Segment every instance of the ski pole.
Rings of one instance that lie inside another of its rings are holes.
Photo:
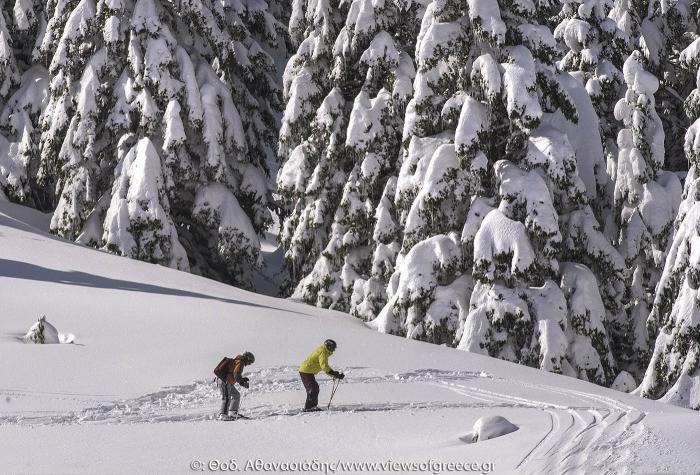
[[[329,409],[333,398],[340,384],[341,380],[336,378],[333,378],[333,386],[331,396],[328,404],[327,409]]]
[[[336,378],[333,378],[331,395],[327,406],[327,409],[329,409],[333,398],[336,390]]]
[[[330,398],[327,407],[327,409],[329,409],[331,405],[332,400],[338,388],[340,383],[340,379],[334,378],[333,379],[333,386]]]
[[[248,391],[248,390],[244,391],[241,391],[241,397],[239,403],[238,413],[240,414],[240,411],[245,397]]]

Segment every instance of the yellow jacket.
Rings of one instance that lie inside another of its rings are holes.
[[[332,371],[331,367],[328,364],[328,358],[332,353],[327,349],[325,345],[322,345],[314,350],[299,367],[299,372],[303,373],[316,374],[322,371],[328,373]]]

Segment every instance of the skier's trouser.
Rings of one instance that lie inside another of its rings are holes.
[[[313,374],[300,372],[300,376],[306,390],[307,396],[305,405],[305,409],[309,409],[317,406],[318,404],[319,386]]]
[[[220,414],[226,414],[237,413],[239,408],[241,396],[238,390],[236,389],[234,384],[224,380],[220,380],[221,400],[222,398]]]

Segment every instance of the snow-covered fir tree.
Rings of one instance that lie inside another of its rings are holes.
[[[48,75],[42,66],[36,65],[31,67],[22,74],[20,87],[11,92],[0,114],[0,191],[13,200],[44,209],[48,207],[46,190],[36,181],[39,159],[39,148],[41,115],[47,104]]]
[[[71,3],[59,2],[48,10],[49,22],[39,50],[49,68],[50,100],[42,119],[40,178],[56,190],[57,203],[50,229],[58,235],[136,258],[192,271],[239,285],[251,286],[253,269],[259,266],[259,235],[271,224],[269,174],[275,166],[274,146],[277,134],[277,117],[282,105],[274,59],[287,55],[284,25],[268,11],[268,3],[255,1],[217,2],[200,0],[184,2],[176,9],[158,0],[141,0],[121,2],[83,0]]]
[[[104,245],[107,250],[129,257],[152,262],[188,271],[188,260],[184,249],[178,240],[175,226],[170,216],[169,202],[165,190],[165,183],[161,161],[156,148],[150,139],[146,137],[133,144],[135,137],[125,134],[121,140],[121,151],[123,156],[119,157],[111,198],[104,220]]]
[[[692,124],[685,137],[685,151],[691,166],[685,182],[682,202],[678,213],[673,240],[656,293],[653,309],[647,323],[650,336],[656,335],[652,356],[638,391],[641,395],[700,410],[699,381],[698,367],[700,363],[700,320],[698,308],[698,289],[700,282],[700,261],[698,253],[698,228],[700,219],[700,76],[697,76],[696,87],[685,102],[686,113]],[[686,68],[700,72],[700,38],[696,40],[681,53],[680,58]]]
[[[689,76],[687,69],[682,67],[679,57],[680,52],[688,43],[686,34],[696,30],[696,16],[697,7],[692,0],[683,0],[671,2],[660,0],[633,1],[629,0],[615,0],[609,16],[616,22],[628,45],[628,54],[637,49],[646,59],[646,70],[659,80],[659,86],[655,94],[656,105],[667,138],[665,142],[666,162],[669,169],[680,170],[687,168],[682,147],[684,134],[689,124],[683,110],[683,102],[692,88],[692,71]]]
[[[403,113],[411,94],[413,41],[422,9],[420,3],[408,2],[358,0],[351,3],[327,57],[315,54],[328,43],[323,25],[302,43],[287,67],[285,84],[289,84],[288,102],[280,140],[281,155],[292,150],[278,177],[278,188],[287,196],[286,207],[289,213],[284,222],[281,240],[285,248],[295,296],[315,304],[367,315],[366,310],[355,309],[364,306],[378,307],[382,301],[380,266],[393,265],[391,257],[375,249],[389,250],[386,232],[388,214],[376,208],[390,204],[381,198],[397,168]],[[323,100],[303,141],[294,134],[309,125],[303,121],[304,110],[313,106],[314,95],[303,95],[315,90],[321,92],[326,90],[316,82],[333,86]],[[330,69],[320,69],[326,63]]]
[[[338,198],[327,196],[326,183],[336,170],[330,166],[342,142],[338,137],[344,126],[343,121],[344,99],[340,91],[331,86],[328,73],[332,67],[333,45],[347,13],[345,2],[313,0],[295,0],[289,24],[290,37],[296,50],[286,65],[283,81],[284,96],[286,104],[279,135],[278,155],[282,164],[277,177],[277,188],[281,198],[280,217],[282,224],[279,239],[285,251],[285,261],[292,281],[286,286],[291,286],[308,272],[324,247],[333,210],[330,200]],[[307,188],[307,182],[313,175],[313,186]]]
[[[461,254],[457,237],[439,235],[450,230],[464,210],[464,174],[458,168],[454,147],[450,143],[450,132],[440,133],[444,129],[454,129],[461,105],[459,71],[468,49],[459,19],[460,15],[455,2],[430,2],[423,16],[415,50],[416,71],[413,83],[414,94],[407,107],[402,142],[404,146],[402,160],[394,190],[393,207],[384,212],[392,226],[397,224],[403,235],[394,235],[387,249],[379,247],[380,255],[392,250],[391,260],[396,259],[396,269],[388,283],[386,304],[373,324],[382,330],[441,343],[451,343],[460,309],[465,308],[471,288],[471,280],[468,276],[455,280],[455,273],[461,269]],[[444,291],[436,290],[438,283],[446,287]],[[420,241],[435,235],[439,236],[424,242]],[[426,138],[411,138],[415,133]]]
[[[637,378],[644,372],[649,356],[649,346],[646,324],[654,298],[654,294],[666,256],[666,248],[672,233],[673,222],[681,198],[681,185],[676,175],[663,170],[664,160],[664,131],[655,107],[654,94],[659,86],[658,78],[644,69],[644,56],[638,51],[634,51],[624,63],[623,72],[627,89],[625,96],[615,105],[615,115],[625,126],[620,130],[617,141],[619,151],[615,172],[615,204],[619,229],[618,248],[630,272],[626,284],[627,313],[614,322],[612,334],[617,357],[620,363]]]
[[[629,53],[628,39],[609,16],[610,2],[598,1],[586,2],[566,1],[563,5],[559,16],[561,20],[554,31],[554,35],[566,52],[558,65],[568,72],[586,87],[600,121],[600,130],[606,162],[614,162],[617,157],[617,133],[620,127],[614,116],[614,106],[624,93],[624,81],[621,70],[624,61]],[[598,219],[606,230],[614,229],[611,210],[612,201],[611,181],[605,169],[596,170],[599,199],[593,203]]]
[[[46,105],[47,74],[45,69],[36,64],[36,43],[43,33],[45,26],[45,18],[43,12],[43,2],[36,0],[21,1],[0,3],[0,193],[8,195],[11,199],[31,205],[43,210],[50,209],[45,189],[36,182],[36,170],[38,166],[38,146],[40,131],[40,117]]]
[[[20,77],[20,72],[13,46],[13,40],[6,19],[8,3],[3,3],[3,8],[0,12],[0,97],[5,101],[11,90],[19,83]]]
[[[616,372],[606,331],[607,309],[597,288],[612,287],[624,272],[622,260],[602,234],[590,204],[596,197],[605,166],[596,113],[582,84],[554,67],[559,48],[536,6],[528,2],[504,5],[495,2],[432,2],[428,7],[419,37],[414,98],[409,106],[403,137],[408,146],[398,181],[395,202],[404,232],[402,251],[388,289],[389,302],[373,323],[379,329],[475,351],[606,384],[611,384]]]
[[[372,237],[373,242],[370,246],[374,249],[372,255],[371,268],[367,276],[357,279],[353,285],[350,305],[352,314],[366,320],[371,320],[378,314],[387,302],[387,289],[389,280],[395,268],[396,258],[400,249],[400,242],[399,237],[401,232],[398,226],[393,201],[395,193],[397,177],[391,176],[387,181],[374,215],[375,221]]]

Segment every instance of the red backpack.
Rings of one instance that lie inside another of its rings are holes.
[[[213,371],[216,376],[221,379],[225,379],[229,371],[229,369],[234,360],[225,356],[218,364]]]

